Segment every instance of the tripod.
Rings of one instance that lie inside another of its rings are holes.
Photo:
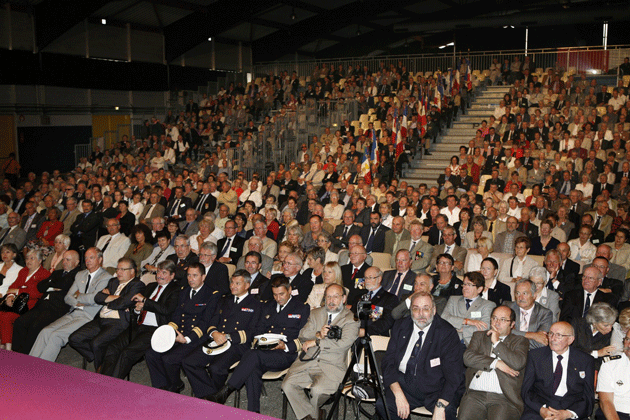
[[[367,331],[368,317],[366,314],[358,313],[361,320],[361,327],[365,332],[365,336],[357,338],[354,344],[354,348],[348,369],[335,394],[331,408],[326,420],[332,420],[333,415],[337,410],[340,399],[343,395],[344,386],[350,378],[356,363],[359,362],[359,356],[363,351],[363,372],[365,378],[370,378],[372,382],[376,385],[376,396],[380,396],[383,401],[387,420],[391,420],[387,406],[384,387],[382,382],[380,368],[376,362],[375,356],[370,335]],[[359,402],[356,413],[356,420],[359,420],[360,412],[369,417],[373,416],[362,409]],[[352,385],[356,385],[357,381],[351,381]]]

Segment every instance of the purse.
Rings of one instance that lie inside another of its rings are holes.
[[[0,311],[7,312],[12,312],[17,314],[22,315],[28,311],[28,302],[30,297],[28,293],[23,293],[16,296],[12,306],[6,305],[6,296],[0,299]]]

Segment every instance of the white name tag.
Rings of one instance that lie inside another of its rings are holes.
[[[253,289],[251,289],[250,292],[250,294],[257,294],[259,293],[259,289],[257,288]]]
[[[410,290],[408,291],[412,290],[412,285],[406,284],[404,284],[403,287],[404,290]]]
[[[482,314],[481,311],[473,311],[472,313],[471,311],[471,316],[474,318],[481,318]]]
[[[237,252],[237,248],[235,247],[230,247],[230,251],[233,252]]]
[[[292,296],[297,296],[299,293],[297,289],[293,289],[291,293]]]
[[[430,366],[433,367],[439,366],[441,364],[440,359],[439,357],[431,360],[430,361]]]

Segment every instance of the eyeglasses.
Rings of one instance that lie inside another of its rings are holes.
[[[133,270],[133,268],[120,268],[120,267],[115,270],[117,271],[124,271]]]
[[[567,334],[563,334],[551,332],[549,332],[548,335],[549,338],[558,337],[558,338],[562,338],[571,337],[572,335]]]
[[[491,319],[491,321],[495,322],[499,322],[504,323],[511,322],[511,319],[505,318],[499,318],[495,316],[494,315]]]
[[[475,284],[471,283],[463,283],[462,286],[465,287],[476,287]]]
[[[369,280],[375,280],[380,278],[380,276],[374,276],[372,277],[364,277],[364,279]]]

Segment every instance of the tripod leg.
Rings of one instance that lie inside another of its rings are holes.
[[[391,420],[390,415],[388,409],[387,402],[380,369],[376,362],[375,355],[369,335],[365,337],[365,346],[367,351],[367,355],[371,368],[372,375],[375,377],[375,381],[377,385],[376,393],[382,398],[387,420]]]
[[[349,366],[343,379],[341,382],[337,391],[335,394],[333,404],[332,402],[331,408],[326,420],[332,420],[333,414],[337,412],[340,398],[342,397],[342,392],[345,384],[349,378],[353,370],[354,365],[358,359],[356,351],[352,353],[352,357]],[[354,343],[357,344],[358,340]]]

